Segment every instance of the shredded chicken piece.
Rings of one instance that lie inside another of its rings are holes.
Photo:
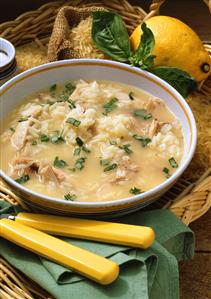
[[[40,105],[30,105],[30,106],[21,112],[22,116],[29,116],[29,115],[35,118],[37,118],[41,112],[42,109]]]
[[[38,170],[38,174],[42,182],[45,183],[50,181],[53,182],[58,186],[61,182],[65,180],[65,175],[62,171],[57,169],[53,167],[49,164],[45,163],[41,163],[41,164]]]
[[[147,110],[151,111],[154,110],[159,107],[164,106],[164,104],[163,100],[160,99],[156,97],[151,97],[148,102],[144,104],[144,108]]]
[[[147,126],[146,126],[144,122],[139,121],[137,118],[131,117],[130,118],[131,125],[130,127],[133,133],[134,133],[138,134],[142,136],[147,136],[148,132]]]
[[[153,120],[148,129],[148,136],[151,138],[158,133],[165,124],[168,124],[164,122],[160,122],[157,120],[153,119]]]
[[[12,162],[11,167],[11,175],[14,176],[26,174],[30,174],[33,172],[37,172],[39,167],[40,162],[29,157],[25,156],[17,158]]]
[[[123,156],[122,159],[118,165],[118,168],[116,172],[116,176],[115,179],[112,180],[111,183],[122,184],[123,182],[128,180],[131,179],[134,174],[138,172],[138,166],[134,164],[131,164],[131,160],[130,157],[126,156]]]
[[[31,122],[30,120],[26,120],[28,121],[19,122],[16,128],[14,133],[11,138],[11,142],[14,147],[18,149],[16,150],[21,150],[25,144],[28,131],[28,130],[30,126]]]

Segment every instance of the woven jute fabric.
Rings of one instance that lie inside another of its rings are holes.
[[[77,26],[80,22],[88,17],[95,11],[105,11],[104,7],[98,7],[96,6],[80,8],[76,7],[66,6],[60,9],[56,18],[55,21],[51,37],[49,42],[48,49],[48,62],[56,61],[62,59],[77,58],[78,56],[74,49],[72,48],[72,44],[70,38],[70,32],[71,28]]]

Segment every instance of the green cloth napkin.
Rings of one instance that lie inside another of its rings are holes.
[[[116,219],[114,221],[132,224],[150,226],[155,230],[156,236],[156,240],[151,248],[144,250],[131,248],[117,245],[105,244],[84,240],[76,240],[69,238],[60,238],[67,242],[111,259],[120,265],[120,274],[118,279],[110,285],[106,286],[102,286],[71,271],[57,264],[30,252],[0,237],[0,252],[2,256],[16,268],[21,271],[45,289],[57,299],[106,299],[111,298],[115,299],[119,298],[124,299],[179,299],[179,284],[178,261],[192,258],[194,253],[194,237],[193,232],[180,221],[168,210],[153,210],[145,212],[141,211]],[[0,206],[0,213],[15,212],[15,208],[7,203],[1,201]]]

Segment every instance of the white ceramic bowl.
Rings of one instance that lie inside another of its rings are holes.
[[[103,60],[87,59],[82,59],[78,60],[67,60],[46,64],[27,71],[15,77],[2,86],[0,90],[1,100],[0,121],[26,96],[41,89],[45,88],[56,82],[61,83],[70,80],[84,79],[85,80],[109,80],[131,85],[142,89],[150,93],[163,99],[167,105],[181,121],[185,141],[184,148],[184,155],[179,167],[175,173],[167,180],[154,188],[144,193],[115,201],[103,202],[71,202],[46,196],[32,191],[17,183],[0,169],[0,177],[9,185],[12,190],[28,204],[44,210],[49,213],[64,214],[69,214],[81,216],[116,216],[134,211],[150,203],[160,196],[170,188],[182,174],[192,159],[195,150],[197,138],[196,124],[191,110],[185,100],[175,89],[165,82],[152,74],[130,66],[121,63]]]

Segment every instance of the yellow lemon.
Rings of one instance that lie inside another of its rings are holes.
[[[201,81],[207,78],[210,72],[211,66],[211,60],[200,39],[196,33],[189,27],[178,19],[166,16],[155,16],[145,21],[146,25],[150,28],[154,35],[155,41],[155,46],[152,54],[156,56],[155,61],[155,66],[164,66],[175,67],[185,71],[194,77],[197,81]],[[141,35],[142,34],[141,25],[139,25],[134,31],[131,36],[130,39],[133,50],[136,50],[139,44]]]

